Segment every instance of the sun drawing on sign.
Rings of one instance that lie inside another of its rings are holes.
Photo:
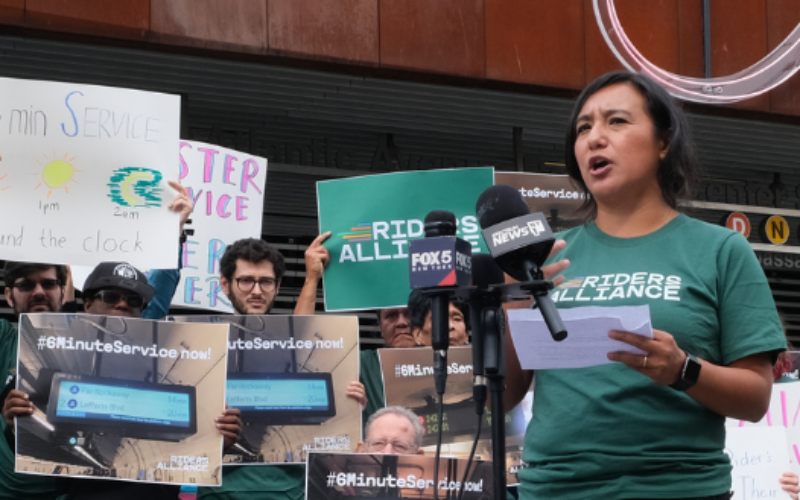
[[[63,158],[50,161],[45,164],[41,171],[33,175],[40,175],[42,181],[34,188],[37,189],[44,184],[49,188],[47,198],[49,199],[54,190],[63,188],[66,193],[69,193],[67,185],[70,181],[76,182],[73,177],[75,172],[81,172],[77,169],[72,164],[76,157],[70,158],[68,154],[64,154]]]

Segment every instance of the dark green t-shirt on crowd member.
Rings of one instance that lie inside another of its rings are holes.
[[[4,439],[0,446],[0,499],[16,499],[51,500],[56,497],[56,477],[15,473],[15,460],[14,451],[7,446]],[[0,319],[0,368],[2,376],[0,382],[4,387],[8,375],[16,372],[18,334],[16,329],[8,321]],[[0,418],[0,428],[4,432],[6,426],[4,418]],[[4,404],[0,400],[0,405]]]
[[[364,385],[366,394],[368,400],[365,408],[362,413],[362,425],[366,425],[368,418],[378,410],[385,406],[385,402],[384,385],[377,350],[363,350],[360,354],[360,368],[359,381]]]
[[[520,470],[520,499],[653,498],[682,498],[718,495],[731,490],[731,465],[723,451],[725,438],[724,417],[704,407],[685,393],[655,383],[649,378],[621,364],[613,363],[589,368],[536,371],[533,417],[526,434],[522,460],[530,466]],[[555,257],[571,261],[563,284],[550,294],[558,307],[649,305],[653,328],[669,332],[684,351],[717,365],[726,365],[753,354],[783,350],[786,342],[767,280],[748,242],[738,233],[680,215],[659,230],[641,237],[622,239],[605,235],[592,222],[562,234],[568,246]]]
[[[198,492],[198,500],[248,500],[252,499],[267,500],[303,500],[305,496],[305,466],[301,464],[288,464],[286,465],[249,465],[223,466],[223,485],[219,487],[199,487]]]

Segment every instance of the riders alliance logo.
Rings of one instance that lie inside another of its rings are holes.
[[[551,293],[552,302],[599,302],[633,298],[660,299],[670,301],[681,301],[680,295],[682,280],[680,276],[644,272],[611,274],[596,276],[574,277],[563,283]]]
[[[338,258],[338,263],[349,262],[362,262],[409,258],[409,241],[424,237],[424,225],[422,220],[416,219],[403,220],[377,221],[360,223],[350,227],[350,230],[341,235],[344,242]],[[467,241],[473,246],[473,252],[479,252],[480,230],[477,219],[474,215],[462,216],[458,222],[458,236]]]

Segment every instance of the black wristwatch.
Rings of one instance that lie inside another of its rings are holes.
[[[678,377],[677,381],[669,386],[672,388],[679,391],[686,391],[697,383],[702,366],[698,359],[694,356],[686,352],[686,359]]]

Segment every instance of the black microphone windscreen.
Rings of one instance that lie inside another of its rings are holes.
[[[484,229],[507,220],[529,214],[530,210],[528,206],[517,189],[507,185],[495,185],[486,189],[479,197],[476,204],[476,212],[480,225]]]
[[[503,271],[492,256],[487,254],[477,254],[472,256],[472,277],[473,285],[481,289],[485,289],[492,285],[504,284],[505,278]]]
[[[424,222],[425,233],[426,237],[445,236],[455,236],[457,227],[455,215],[451,212],[446,210],[433,210],[426,215]]]

